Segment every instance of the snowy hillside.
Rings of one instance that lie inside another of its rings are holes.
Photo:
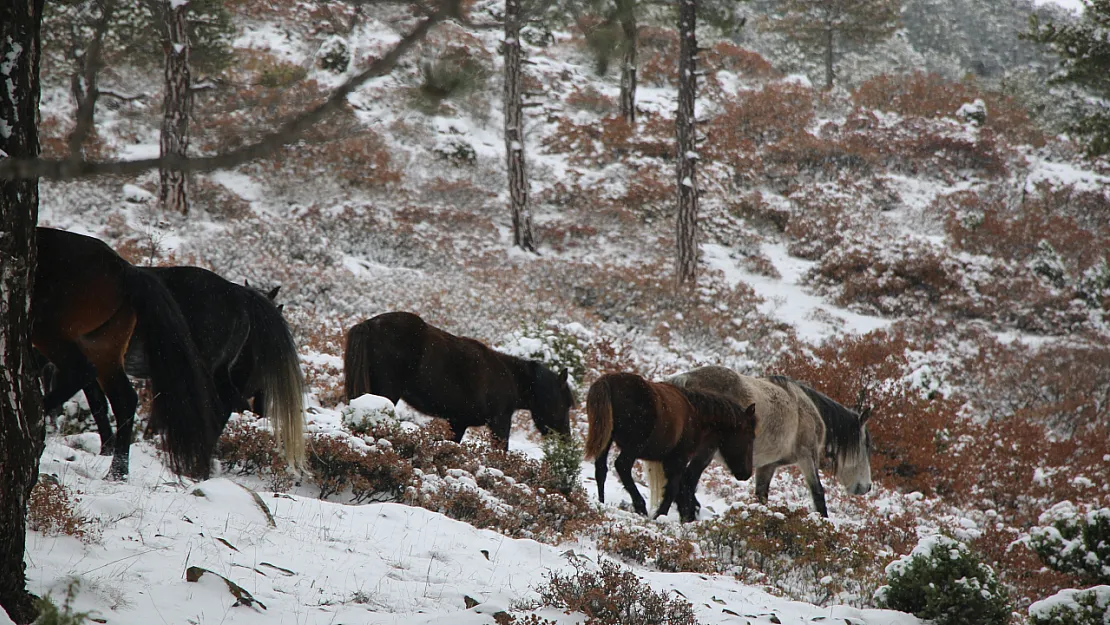
[[[500,31],[443,23],[389,75],[369,81],[333,116],[270,159],[192,178],[190,215],[164,214],[157,205],[158,174],[43,184],[40,223],[100,237],[137,265],[196,264],[259,287],[277,286],[307,374],[310,449],[318,459],[348,447],[382,464],[381,484],[328,486],[320,474],[289,475],[272,450],[252,448],[269,426],[249,415],[234,419],[220,450],[217,478],[197,484],[171,476],[149,440],[133,445],[130,482],[105,482],[107,463],[77,398],[51,429],[40,469],[68,489],[82,540],[47,526],[31,532],[28,545],[29,590],[61,600],[71,579],[80,582],[72,607],[106,623],[499,623],[531,614],[565,624],[585,618],[535,603],[552,576],[617,560],[652,587],[692,603],[698,622],[916,624],[916,617],[873,607],[886,565],[938,531],[970,544],[1006,583],[1018,620],[1031,602],[1081,582],[1046,568],[1022,541],[1043,511],[1059,502],[1110,504],[1110,255],[1110,164],[1082,159],[1078,146],[1039,127],[1019,102],[984,83],[920,74],[861,75],[852,87],[824,92],[760,54],[706,32],[705,75],[697,104],[707,137],[701,155],[701,262],[697,288],[687,294],[673,289],[675,31],[663,22],[643,24],[638,123],[631,127],[617,116],[618,76],[598,74],[583,32],[585,18],[526,48],[526,147],[539,255],[513,249],[502,136]],[[592,462],[581,464],[581,490],[565,497],[537,479],[544,454],[530,418],[516,417],[509,456],[490,451],[474,429],[463,447],[445,443],[411,407],[396,407],[402,423],[365,429],[342,400],[343,333],[353,324],[388,310],[412,310],[443,329],[573,370],[578,399],[573,429],[586,433],[585,390],[603,372],[630,370],[655,379],[703,364],[722,364],[749,375],[784,374],[807,381],[844,404],[871,406],[873,492],[854,498],[824,471],[830,521],[809,514],[811,494],[795,468],[777,472],[768,507],[757,506],[753,488],[714,464],[700,483],[701,514],[695,524],[639,518],[613,472],[599,505]],[[329,13],[294,2],[228,2],[234,18],[233,60],[213,89],[196,92],[193,147],[201,154],[249,142],[314,102],[400,38],[413,21],[400,7],[330,3]],[[98,108],[98,151],[121,159],[158,154],[160,69],[124,66],[107,69],[103,84],[156,95]],[[43,110],[47,149],[58,149],[72,111],[64,62],[47,60]],[[476,68],[469,89],[429,98],[429,68],[453,68],[460,58]],[[985,100],[986,122],[959,112]],[[330,61],[339,41],[350,64]],[[185,579],[191,566],[208,570],[195,583]],[[250,594],[238,601],[222,577]]]

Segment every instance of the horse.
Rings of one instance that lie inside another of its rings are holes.
[[[265,292],[228,281],[215,273],[199,267],[175,266],[140,269],[155,275],[165,286],[179,305],[198,350],[215,383],[217,396],[227,410],[217,423],[217,432],[222,432],[232,411],[241,412],[248,409],[270,418],[289,464],[296,468],[304,466],[304,382],[294,339],[277,305],[273,301],[278,289]],[[151,374],[148,349],[140,336],[129,345],[125,358],[125,371],[134,378],[149,378]],[[101,436],[103,451],[109,444],[111,429],[102,395],[96,385],[89,385],[84,391]]]
[[[830,460],[835,477],[850,494],[863,495],[871,490],[870,462],[871,438],[865,424],[872,414],[869,407],[859,414],[807,385],[784,376],[771,376],[765,379],[743,376],[725,367],[706,366],[670,377],[666,380],[681,387],[720,393],[740,403],[751,402],[755,404],[760,426],[756,433],[754,453],[757,499],[765,505],[768,500],[770,483],[777,468],[792,464],[799,467],[809,488],[815,509],[824,517],[828,517],[825,493],[817,470],[823,458]],[[687,499],[687,505],[697,508],[695,490],[701,474],[708,464],[708,460],[703,464],[691,465],[683,485],[682,497]]]
[[[647,516],[647,507],[633,480],[631,470],[637,458],[661,463],[666,483],[655,517],[666,515],[677,495],[683,477],[689,466],[707,464],[718,452],[735,476],[741,480],[749,479],[753,470],[753,443],[757,421],[754,404],[745,408],[722,395],[683,388],[671,384],[651,382],[633,373],[612,373],[601,376],[589,389],[586,403],[589,422],[585,453],[587,459],[594,458],[599,500],[603,503],[609,449],[614,442],[621,448],[614,467],[631,498],[635,512]],[[679,514],[684,523],[693,520],[695,513],[691,502],[679,500]]]
[[[38,260],[30,308],[32,346],[57,368],[53,383],[44,400],[44,411],[54,410],[80,390],[98,384],[115,412],[117,430],[107,480],[126,480],[135,413],[138,397],[124,369],[124,357],[130,342],[137,337],[147,346],[149,370],[153,391],[151,414],[160,431],[169,466],[176,474],[207,478],[219,431],[216,427],[223,409],[212,377],[193,342],[184,315],[172,295],[155,275],[130,264],[99,239],[40,226],[37,231]]]
[[[477,340],[454,335],[428,324],[414,313],[397,311],[381,314],[353,326],[348,332],[344,355],[346,397],[348,401],[368,393],[385,397],[395,403],[402,399],[421,413],[448,420],[456,442],[460,443],[468,427],[487,425],[500,449],[507,450],[512,416],[517,409],[528,410],[538,431],[545,436],[551,431],[570,436],[569,412],[575,401],[568,383],[568,372],[565,368],[556,374],[540,362],[522,359],[495,351]]]

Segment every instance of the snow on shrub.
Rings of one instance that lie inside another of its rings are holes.
[[[363,434],[380,425],[394,425],[399,422],[394,404],[386,398],[370,394],[366,394],[351,400],[349,405],[341,413],[342,421],[353,432],[357,434]]]
[[[550,474],[553,485],[564,494],[568,494],[575,490],[580,488],[580,472],[584,454],[582,441],[573,435],[565,436],[555,433],[543,438],[542,447],[544,455],[543,462],[544,469]]]
[[[1061,572],[1075,574],[1098,583],[1110,583],[1110,508],[1091,508],[1082,512],[1068,500],[1057,504],[1042,514],[1039,520],[1040,525],[1030,532],[1030,545],[1048,566]]]
[[[580,385],[586,373],[586,353],[594,334],[578,323],[561,324],[550,320],[545,324],[537,324],[526,326],[512,333],[497,347],[498,351],[522,358],[539,361],[556,373],[566,367],[572,380],[572,388]]]
[[[875,602],[880,607],[908,612],[939,625],[959,625],[970,623],[984,625],[1008,623],[1011,616],[1005,591],[998,581],[993,570],[978,559],[965,544],[944,535],[934,535],[922,539],[908,556],[904,556],[885,567],[888,583],[875,593]]]
[[[1029,609],[1030,622],[1034,625],[1104,625],[1110,622],[1110,586],[1102,585],[1083,590],[1067,589],[1031,605]]]

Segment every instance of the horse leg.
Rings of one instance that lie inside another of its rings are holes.
[[[634,455],[624,450],[622,450],[615,463],[615,468],[619,477],[626,490],[631,496],[634,510],[638,513],[644,516],[648,515],[645,501],[643,497],[639,492],[632,475],[632,469],[637,459]]]
[[[509,440],[512,422],[512,410],[506,415],[500,415],[494,418],[489,421],[489,427],[495,442],[495,446],[505,452],[509,450]]]
[[[607,477],[608,463],[608,456],[611,445],[611,442],[604,447],[595,460],[595,480],[597,484],[598,491],[598,495],[600,503],[605,503],[605,493],[604,488]]]
[[[452,432],[452,440],[456,443],[461,444],[462,440],[469,426],[462,425],[448,419],[448,424]]]
[[[114,445],[114,435],[109,416],[109,408],[106,396],[98,384],[94,383],[86,386],[83,391],[97,427],[101,443],[99,454],[103,456],[111,456]]]
[[[769,498],[769,489],[774,473],[779,466],[776,462],[756,468],[756,473],[755,490],[757,498],[760,504],[767,505]]]
[[[101,376],[100,382],[116,416],[116,430],[112,462],[106,479],[120,481],[127,478],[129,466],[129,452],[134,426],[135,413],[138,403],[138,396],[123,370],[119,369]]]
[[[51,387],[46,394],[43,401],[43,413],[49,413],[59,408],[79,391],[91,384],[96,384],[97,373],[94,366],[79,349],[75,343],[61,343],[51,348],[46,354],[57,370],[51,381]]]
[[[664,489],[663,498],[658,509],[653,518],[667,515],[672,504],[675,500],[683,480],[687,464],[684,458],[680,457],[667,460],[663,463],[664,473],[666,477],[666,485]]]
[[[712,461],[716,451],[713,447],[696,453],[690,462],[682,476],[677,497],[680,516],[683,522],[693,521],[696,517],[698,510],[701,506],[696,497],[696,488],[704,471]]]
[[[815,459],[809,457],[805,457],[797,463],[809,487],[816,511],[823,517],[828,518],[828,513],[825,498],[825,493],[817,471],[817,463]]]

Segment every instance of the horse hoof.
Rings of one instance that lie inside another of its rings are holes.
[[[127,474],[114,471],[109,471],[105,478],[106,481],[111,481],[120,482],[127,481]]]

